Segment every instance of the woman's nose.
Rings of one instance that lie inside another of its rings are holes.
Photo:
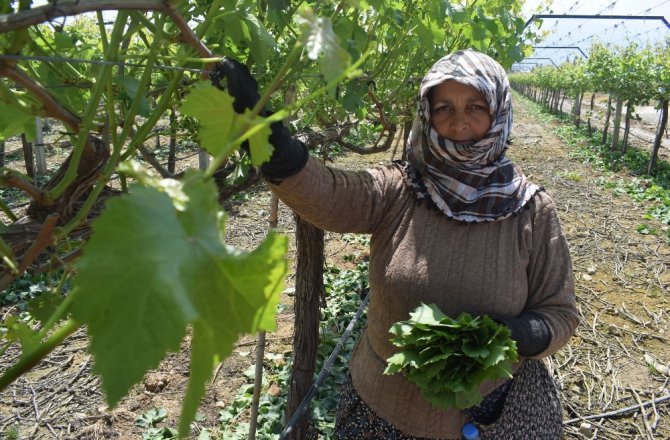
[[[466,116],[461,112],[456,112],[451,119],[450,124],[451,128],[456,132],[460,132],[468,128],[469,124]]]

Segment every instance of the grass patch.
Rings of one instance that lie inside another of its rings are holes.
[[[10,426],[4,431],[3,436],[0,436],[0,438],[4,438],[7,440],[18,440],[20,439],[20,435],[19,428],[16,426]]]
[[[557,174],[558,176],[570,181],[576,182],[580,182],[582,179],[582,175],[579,173],[572,171],[562,170],[564,171],[559,171]]]

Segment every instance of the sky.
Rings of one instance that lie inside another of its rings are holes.
[[[579,47],[587,56],[592,44],[596,42],[618,46],[627,46],[631,40],[644,45],[663,41],[670,36],[670,28],[660,20],[642,19],[562,19],[544,19],[539,31],[548,33],[529,58],[513,66],[513,70],[528,70],[538,64],[560,64],[582,56],[578,49],[546,49],[540,47],[553,46]],[[670,0],[552,0],[526,0],[524,7],[524,17],[528,20],[534,14],[589,15],[662,16],[670,23]]]

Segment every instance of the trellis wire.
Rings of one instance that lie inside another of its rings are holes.
[[[106,65],[115,65],[121,67],[132,67],[145,68],[149,67],[148,65],[136,63],[130,63],[123,61],[95,60],[91,60],[75,58],[54,57],[42,56],[14,55],[0,54],[0,60],[7,60],[18,61],[22,60],[27,61],[57,62],[81,64]],[[165,70],[171,70],[200,73],[211,73],[211,71],[202,69],[194,68],[172,66],[160,65],[153,65],[150,67]]]
[[[324,364],[322,369],[307,393],[289,421],[286,425],[284,430],[278,440],[285,440],[289,434],[291,434],[295,426],[309,405],[316,393],[318,389],[322,384],[326,377],[330,372],[339,353],[350,336],[356,323],[361,316],[369,301],[370,296],[369,291],[361,303],[355,315],[349,323],[339,340],[333,351]]]
[[[130,67],[145,68],[150,67],[165,70],[171,70],[207,74],[214,73],[210,70],[195,68],[160,65],[150,65],[120,61],[98,60],[91,60],[75,58],[41,56],[23,55],[0,54],[0,60],[23,61],[61,62],[66,63],[102,65],[113,65],[121,67]],[[73,87],[84,87],[76,84],[52,84],[44,86],[48,88]],[[321,78],[321,74],[304,74],[296,76],[298,78]],[[380,78],[375,80],[376,82],[395,81],[394,78]],[[367,80],[366,76],[361,76],[358,80]],[[416,80],[422,78],[411,78],[409,80]]]
[[[24,202],[14,205],[8,205],[9,209],[19,209],[29,205],[32,202]],[[175,158],[175,163],[188,159],[199,154],[199,152],[195,152],[179,158]],[[117,175],[110,177],[109,181],[115,181],[120,177]],[[44,143],[45,146],[52,145],[56,145],[53,143]],[[15,149],[11,153],[22,151],[21,149]],[[169,163],[166,161],[161,163],[161,165],[165,166]]]

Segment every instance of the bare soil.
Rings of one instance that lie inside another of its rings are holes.
[[[670,304],[670,248],[664,235],[639,235],[635,228],[643,222],[660,230],[668,229],[659,222],[641,218],[649,207],[598,186],[595,182],[599,172],[571,158],[569,148],[553,133],[554,123],[543,123],[533,115],[527,101],[516,99],[514,141],[509,154],[532,180],[544,186],[556,202],[572,253],[581,323],[571,343],[548,361],[561,386],[566,424],[565,439],[670,439],[670,422],[668,401],[645,405],[650,400],[669,395],[670,333],[668,312]],[[98,378],[89,373],[93,360],[86,352],[87,336],[81,331],[69,339],[45,360],[0,395],[0,438],[12,427],[18,428],[20,439],[140,439],[145,429],[136,426],[135,419],[152,408],[164,408],[168,415],[167,426],[176,427],[182,398],[189,373],[189,346],[187,337],[180,352],[171,354],[113,410],[107,409]],[[256,338],[250,335],[240,339],[232,356],[216,368],[214,377],[200,408],[201,415],[192,438],[197,438],[198,427],[218,430],[219,409],[234,400],[240,386],[247,382],[242,372],[253,364]],[[252,249],[267,232],[270,196],[263,186],[258,186],[248,201],[231,203],[225,208],[229,212],[228,241],[242,248]],[[287,307],[277,316],[278,330],[267,338],[266,352],[281,353],[290,349],[293,329],[292,298],[285,295],[281,300]],[[344,266],[350,264],[342,257],[365,250],[342,239],[340,234],[326,233],[328,263]],[[337,159],[335,165],[346,168],[357,169],[389,162],[391,152],[368,156],[350,155]],[[293,235],[293,218],[288,210],[280,205],[279,231],[288,235]],[[18,352],[10,352],[0,359],[0,370],[8,368],[16,358]],[[614,416],[604,414],[632,406],[637,407]],[[289,257],[293,261],[295,252],[292,246]]]

